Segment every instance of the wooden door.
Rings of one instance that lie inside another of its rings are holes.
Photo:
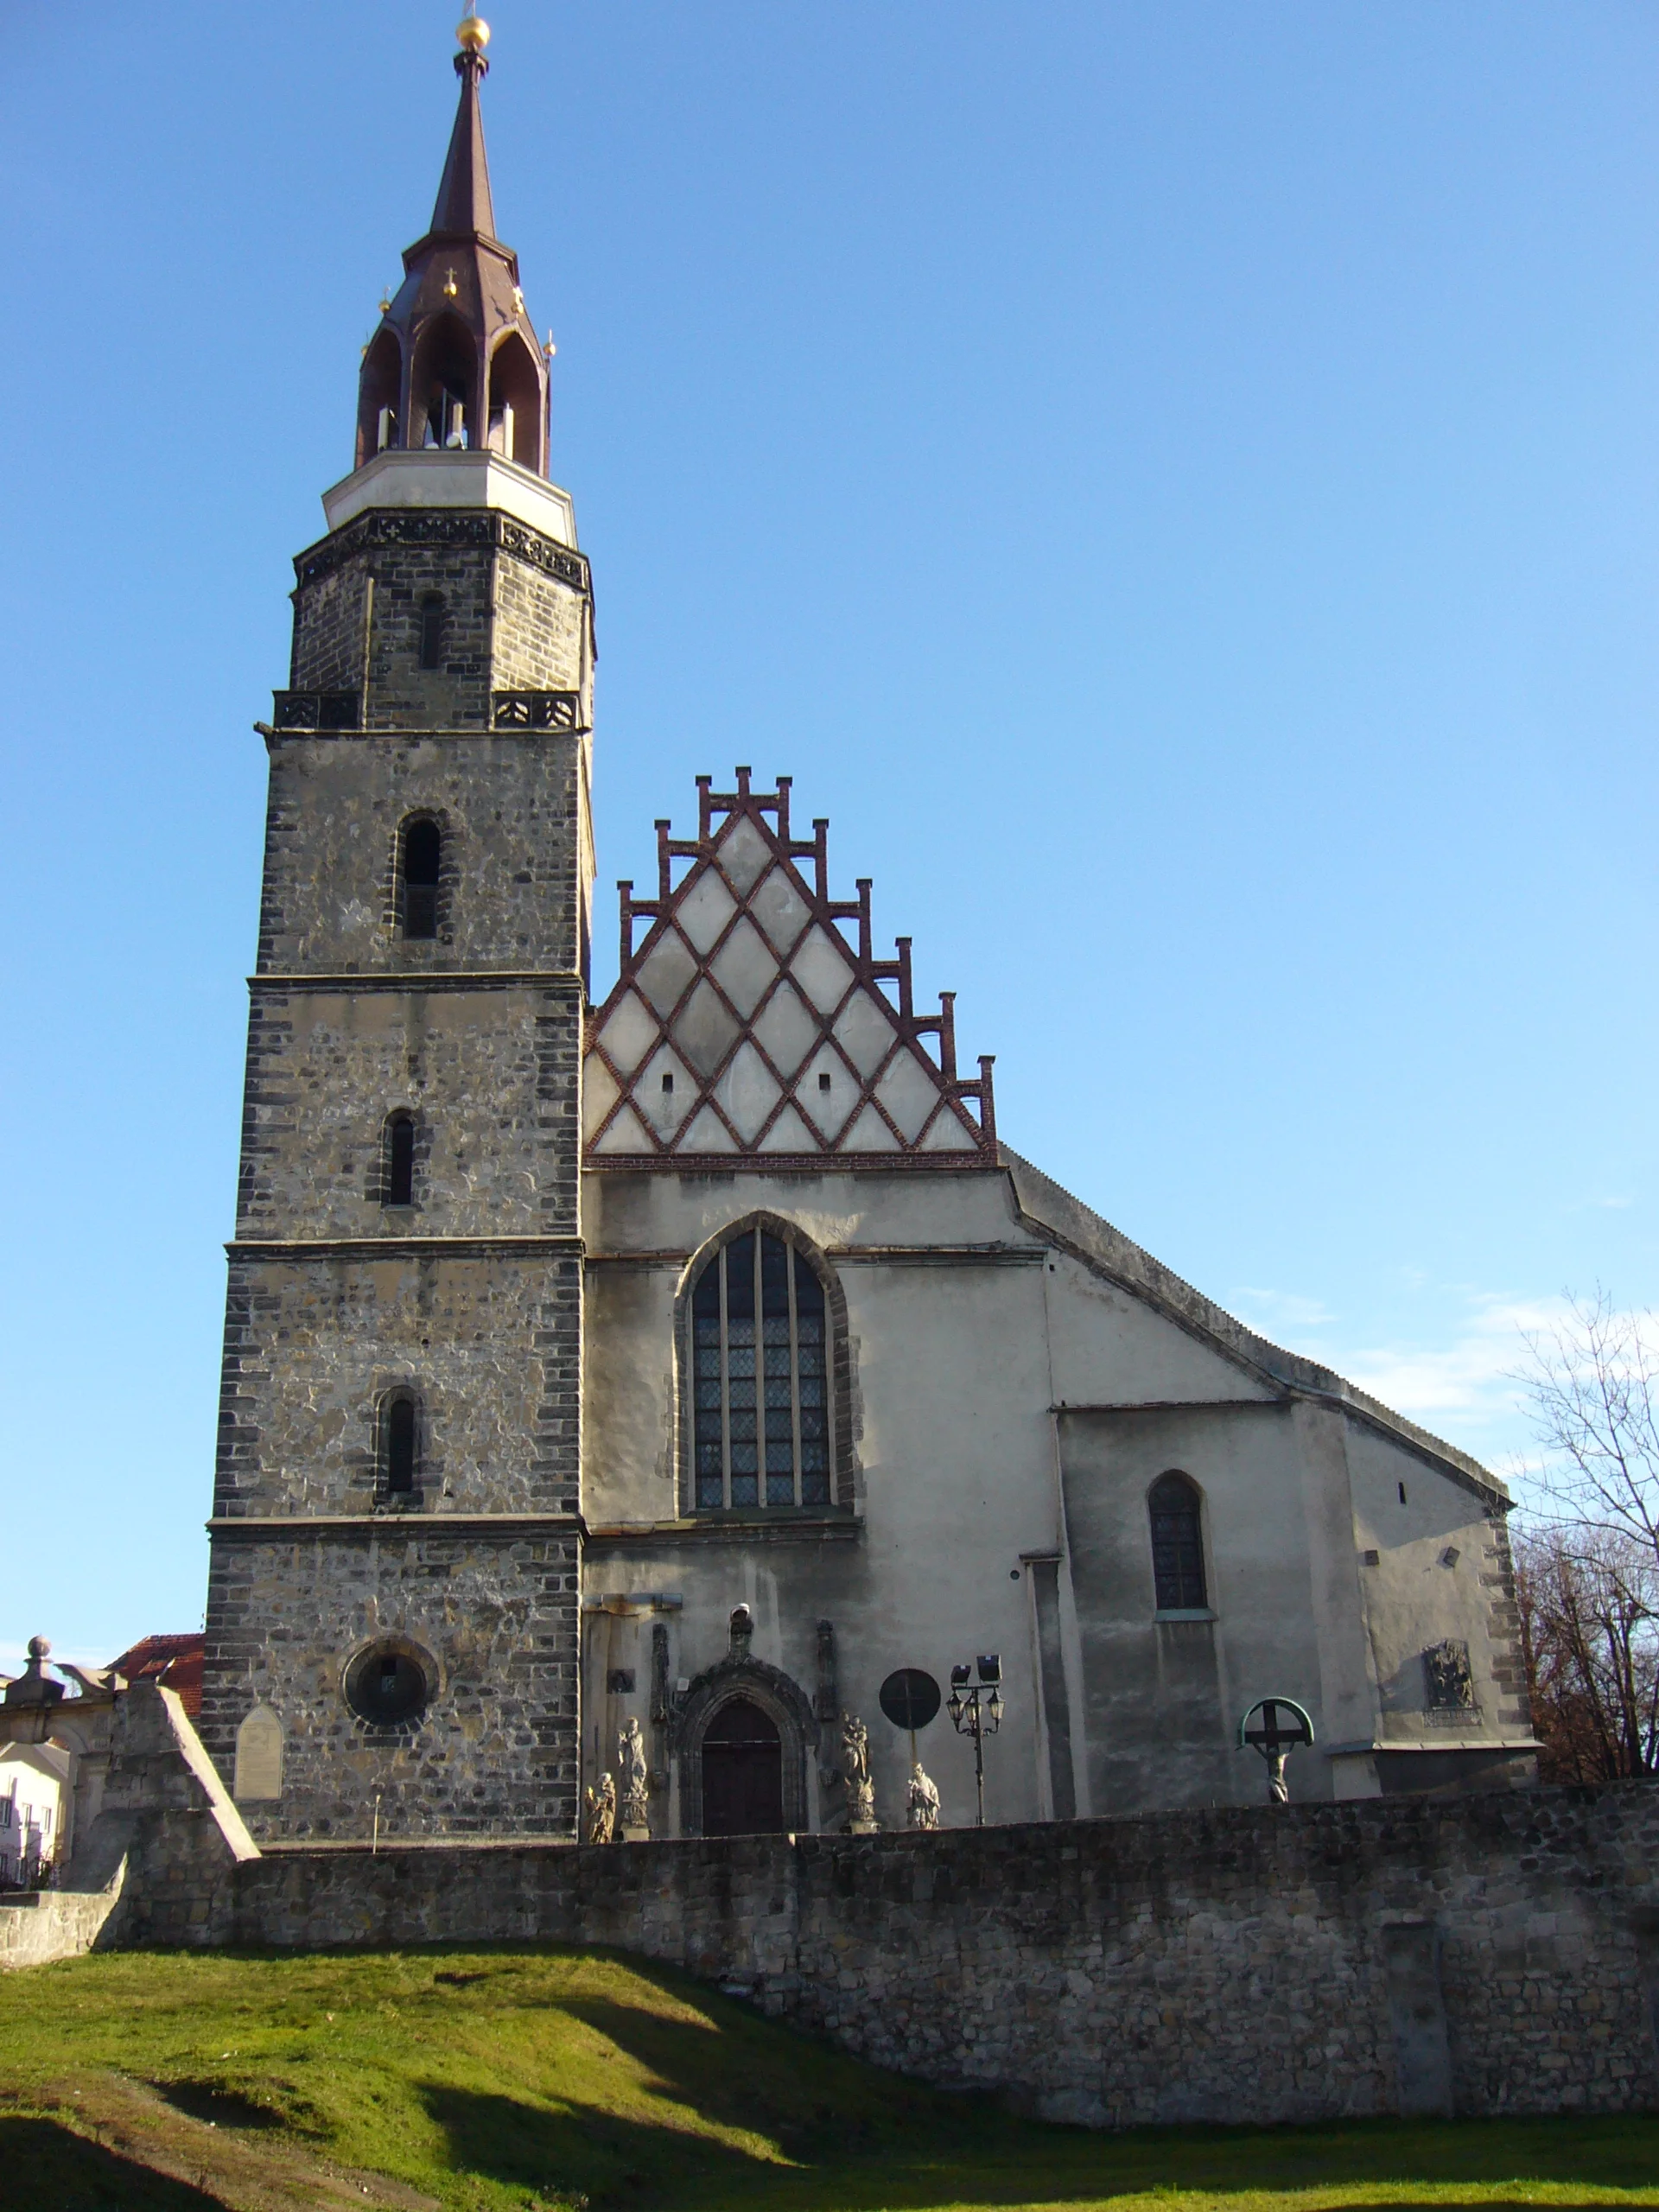
[[[751,1700],[737,1697],[721,1707],[704,1736],[702,1752],[702,1833],[709,1836],[782,1832],[783,1828],[782,1746],[778,1727],[769,1716]]]

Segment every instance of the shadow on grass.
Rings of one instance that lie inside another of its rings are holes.
[[[226,2212],[225,2201],[215,2194],[168,2177],[87,2139],[49,2118],[11,2117],[0,2119],[0,2172],[5,2177],[0,2201],[56,2212]]]

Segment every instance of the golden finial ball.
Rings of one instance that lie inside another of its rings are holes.
[[[456,36],[461,48],[473,53],[481,53],[490,41],[489,26],[474,12],[470,12],[457,27]]]

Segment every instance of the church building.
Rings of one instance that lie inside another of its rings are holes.
[[[902,1826],[913,1757],[936,1784],[945,1825],[976,1817],[976,1747],[944,1707],[912,1733],[892,1678],[981,1693],[985,1818],[1014,1822],[1259,1800],[1265,1776],[1237,1732],[1257,1700],[1294,1700],[1314,1732],[1288,1765],[1293,1797],[1326,1799],[1524,1782],[1533,1754],[1499,1484],[1478,1465],[1328,1371],[1257,1338],[1022,1160],[997,1131],[990,1058],[963,1054],[951,998],[916,1005],[907,937],[883,944],[868,880],[846,881],[823,819],[799,820],[790,778],[703,774],[657,830],[656,881],[620,886],[619,980],[593,1003],[594,681],[593,581],[550,449],[548,371],[512,251],[496,235],[480,110],[487,29],[470,15],[459,29],[460,104],[433,216],[361,361],[352,472],[323,494],[327,533],[296,558],[291,667],[266,724],[270,798],[226,1336],[200,1733],[261,1844],[382,1837],[574,1837],[609,1774],[632,1832],[667,1836],[844,1827],[868,1808],[842,1751],[849,1716],[865,1724],[876,1821]]]

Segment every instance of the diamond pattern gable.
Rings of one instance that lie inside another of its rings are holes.
[[[621,883],[620,980],[588,1025],[584,1125],[593,1166],[635,1171],[718,1156],[728,1166],[986,1167],[996,1160],[990,1057],[970,1079],[957,1074],[952,994],[942,995],[938,1015],[918,1015],[912,1005],[910,939],[898,939],[895,959],[874,957],[868,880],[851,902],[830,897],[826,822],[816,820],[810,841],[791,836],[789,779],[768,795],[752,791],[748,770],[738,770],[735,791],[719,795],[700,777],[697,837],[679,841],[658,824],[658,895],[636,900],[632,883]],[[636,949],[637,925],[650,925]]]

